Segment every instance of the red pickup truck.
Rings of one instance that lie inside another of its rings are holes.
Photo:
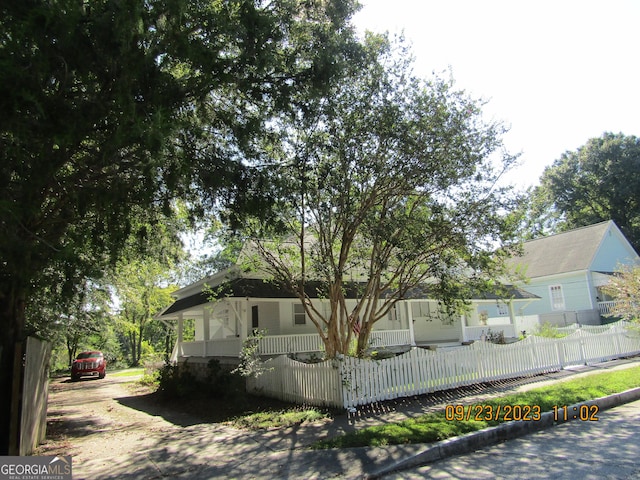
[[[71,369],[71,379],[74,381],[79,380],[83,376],[96,376],[101,379],[105,377],[106,373],[106,361],[103,355],[100,351],[84,351],[86,352],[81,352],[73,362]]]

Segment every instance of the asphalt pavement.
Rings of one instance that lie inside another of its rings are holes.
[[[451,457],[441,461],[384,476],[384,480],[444,479],[542,479],[585,480],[615,479],[640,480],[640,400],[598,413],[598,422],[576,420],[549,429],[491,447],[481,449],[469,454]]]

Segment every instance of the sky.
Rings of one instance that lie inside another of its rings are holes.
[[[416,60],[415,72],[428,78],[434,72],[452,76],[456,86],[474,97],[488,101],[484,108],[485,118],[502,122],[511,128],[503,139],[510,153],[521,153],[520,166],[509,175],[510,182],[522,188],[537,184],[543,171],[565,152],[576,150],[590,139],[609,132],[640,136],[640,0],[360,0],[363,7],[353,20],[359,31],[402,33],[411,45]]]

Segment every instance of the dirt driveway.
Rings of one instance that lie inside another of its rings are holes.
[[[131,383],[134,377],[116,377],[107,375],[106,379],[84,378],[77,382],[72,382],[68,379],[55,379],[50,383],[49,391],[47,441],[39,447],[37,454],[45,455],[65,454],[74,456],[74,464],[80,464],[107,452],[111,455],[130,451],[151,433],[164,429],[172,428],[172,424],[127,406],[142,391]]]
[[[233,437],[241,435],[241,431],[222,425],[202,424],[199,420],[150,403],[147,397],[148,390],[133,383],[136,377],[116,377],[107,375],[106,379],[84,378],[76,383],[66,379],[55,379],[50,383],[49,397],[47,441],[34,452],[38,455],[72,455],[74,478],[118,478],[132,476],[136,478],[153,478],[166,476],[167,472],[149,462],[144,452],[169,444],[173,439],[182,438],[187,434],[193,434],[193,428],[206,429],[209,434],[217,433],[220,437]],[[182,470],[186,472],[191,467],[187,464]]]
[[[325,422],[316,422],[278,430],[244,431],[223,423],[208,423],[195,416],[178,412],[155,402],[147,390],[136,385],[131,377],[115,377],[107,375],[105,380],[88,379],[75,382],[65,379],[55,379],[50,385],[47,440],[35,453],[39,455],[72,455],[73,479],[140,479],[177,478],[193,480],[216,479],[349,479],[362,478],[363,473],[389,464],[421,448],[412,445],[375,448],[336,449],[319,451],[306,449],[314,441],[356,429],[369,423],[378,424],[394,411],[380,410],[372,411],[357,422],[344,416]]]
[[[359,466],[351,459],[342,459],[337,451],[320,455],[314,451],[304,450],[305,446],[327,435],[333,428],[321,422],[282,430],[252,432],[236,429],[226,424],[205,422],[199,418],[170,409],[154,401],[148,390],[135,384],[133,377],[116,377],[108,375],[105,380],[87,379],[72,383],[69,379],[57,379],[50,382],[47,441],[34,453],[38,455],[71,455],[73,459],[73,479],[128,479],[179,478],[197,479],[214,478],[280,478],[284,479],[342,477],[342,473]]]

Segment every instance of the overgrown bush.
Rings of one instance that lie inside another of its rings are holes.
[[[535,331],[534,334],[541,337],[550,338],[562,338],[566,336],[566,333],[561,333],[556,326],[549,322],[545,322],[544,324],[538,326]]]
[[[205,395],[223,398],[231,398],[244,393],[245,389],[244,379],[221,366],[218,360],[212,358],[207,365],[207,372],[204,379],[200,379],[193,373],[192,368],[187,362],[178,365],[166,364],[154,373],[144,375],[143,382],[148,381],[150,385],[156,384],[158,392],[162,393],[165,398],[176,399],[201,395]]]
[[[160,371],[159,369],[148,371],[146,368],[142,378],[137,382],[142,385],[150,387],[154,387],[158,390],[160,383]]]
[[[165,364],[159,371],[159,384],[158,391],[168,398],[181,398],[192,394],[197,391],[199,382],[190,370],[188,363],[186,362],[181,365]]]
[[[490,328],[487,333],[486,340],[491,343],[498,344],[506,344],[505,336],[504,335],[504,331],[492,331]]]
[[[240,354],[240,365],[231,373],[236,373],[244,377],[254,377],[256,378],[269,370],[264,365],[259,350],[260,340],[266,336],[266,330],[254,330],[253,334],[243,341],[243,345]]]

